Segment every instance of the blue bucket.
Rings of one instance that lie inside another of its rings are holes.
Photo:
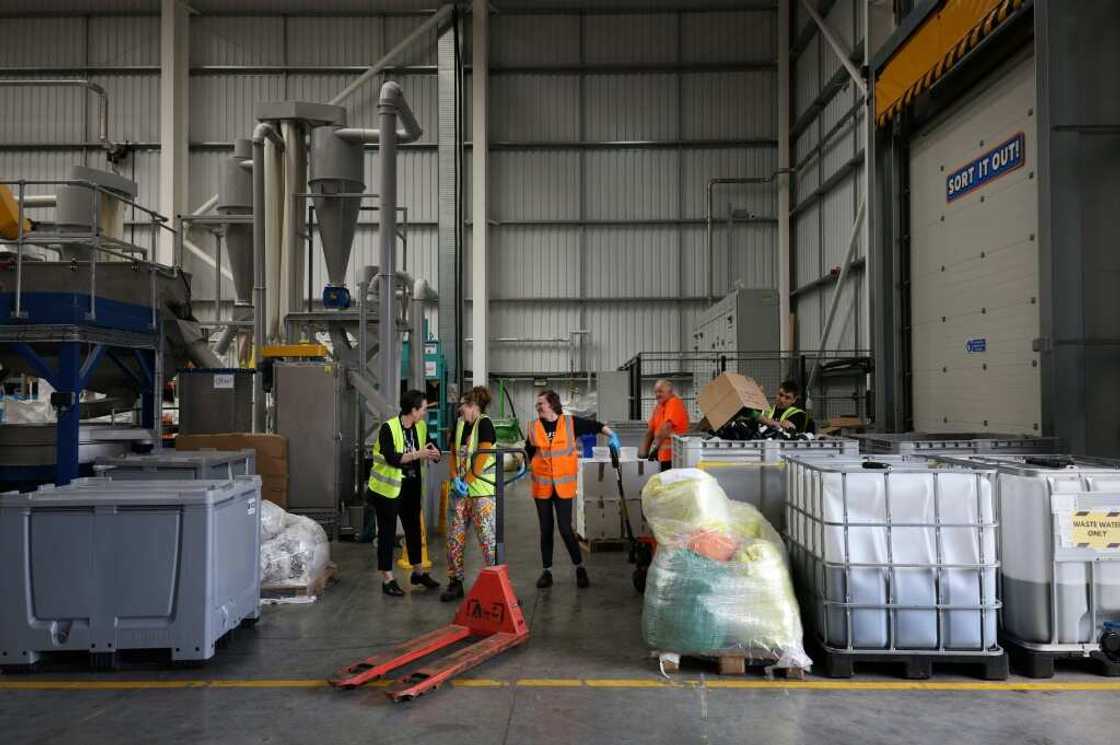
[[[590,434],[586,435],[582,435],[580,439],[582,446],[582,458],[589,459],[593,457],[594,453],[593,449],[596,441],[596,435]]]

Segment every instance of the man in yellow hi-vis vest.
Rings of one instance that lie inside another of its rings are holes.
[[[807,412],[797,406],[802,392],[799,384],[792,380],[787,380],[780,385],[776,398],[776,406],[772,406],[762,412],[758,420],[766,425],[797,433],[815,432],[815,424]]]
[[[422,392],[410,389],[401,396],[400,415],[383,423],[372,449],[372,466],[367,488],[373,493],[378,526],[377,547],[378,568],[383,577],[382,590],[387,595],[397,597],[405,595],[391,571],[398,514],[405,533],[406,549],[413,568],[410,584],[436,590],[440,585],[426,572],[416,571],[422,560],[421,521],[422,499],[428,461],[440,461],[440,451],[434,442],[428,438],[426,419],[427,402]]]

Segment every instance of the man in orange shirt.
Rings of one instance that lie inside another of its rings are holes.
[[[683,435],[688,431],[689,425],[688,414],[683,402],[675,393],[671,382],[661,378],[655,383],[654,392],[657,403],[649,421],[649,427],[639,453],[639,457],[659,461],[661,470],[665,471],[671,469],[672,452],[671,447],[673,434]]]

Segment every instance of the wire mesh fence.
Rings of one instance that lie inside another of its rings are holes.
[[[668,379],[687,407],[692,421],[698,421],[702,416],[696,402],[697,396],[706,384],[724,372],[735,372],[754,379],[772,402],[782,381],[793,380],[803,388],[803,402],[817,421],[824,421],[832,417],[848,416],[866,419],[868,406],[868,379],[873,365],[868,350],[830,350],[790,352],[644,352],[634,356],[619,369],[629,372],[629,407],[631,420],[643,420],[649,417],[655,405],[653,386],[658,379]]]

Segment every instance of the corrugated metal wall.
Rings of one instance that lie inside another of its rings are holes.
[[[638,351],[679,349],[698,310],[738,282],[749,287],[776,286],[776,200],[771,187],[740,187],[717,190],[713,263],[705,253],[705,185],[711,177],[768,176],[776,166],[776,26],[774,9],[728,12],[651,12],[647,14],[497,14],[492,19],[491,156],[491,308],[493,337],[567,338],[574,329],[590,331],[574,361],[565,344],[495,345],[491,367],[500,374],[615,368]],[[195,207],[218,189],[218,165],[233,139],[249,135],[254,102],[290,98],[325,101],[355,77],[343,67],[372,63],[423,20],[423,15],[382,17],[212,16],[191,16],[190,202]],[[0,67],[67,67],[66,75],[87,76],[105,86],[111,98],[111,135],[139,144],[121,172],[140,181],[143,202],[158,206],[159,20],[157,16],[7,18]],[[6,178],[61,177],[72,162],[103,163],[97,148],[76,146],[94,139],[96,105],[77,89],[9,90],[0,115],[0,174]],[[400,156],[401,195],[408,212],[408,270],[436,283],[436,90],[434,69],[397,74],[427,134]],[[376,213],[367,213],[356,238],[350,276],[376,259]],[[351,125],[376,126],[376,85],[349,100]],[[213,299],[213,269],[188,257],[199,301]],[[434,66],[434,39],[399,64]],[[376,185],[377,161],[367,156],[367,190]],[[729,207],[751,218],[728,225]],[[319,286],[325,271],[320,257],[312,268]]]
[[[793,62],[793,160],[797,168],[791,220],[793,308],[796,322],[796,341],[798,349],[817,349],[836,285],[826,277],[844,263],[862,189],[864,134],[861,93],[850,81],[834,49],[822,38],[800,3],[795,3]],[[864,287],[866,248],[857,234],[856,267],[845,283],[827,344],[827,349],[853,350],[870,348],[868,308]],[[862,66],[864,25],[862,0],[826,1],[817,5],[827,9],[826,21],[842,45],[855,53],[857,66]]]

